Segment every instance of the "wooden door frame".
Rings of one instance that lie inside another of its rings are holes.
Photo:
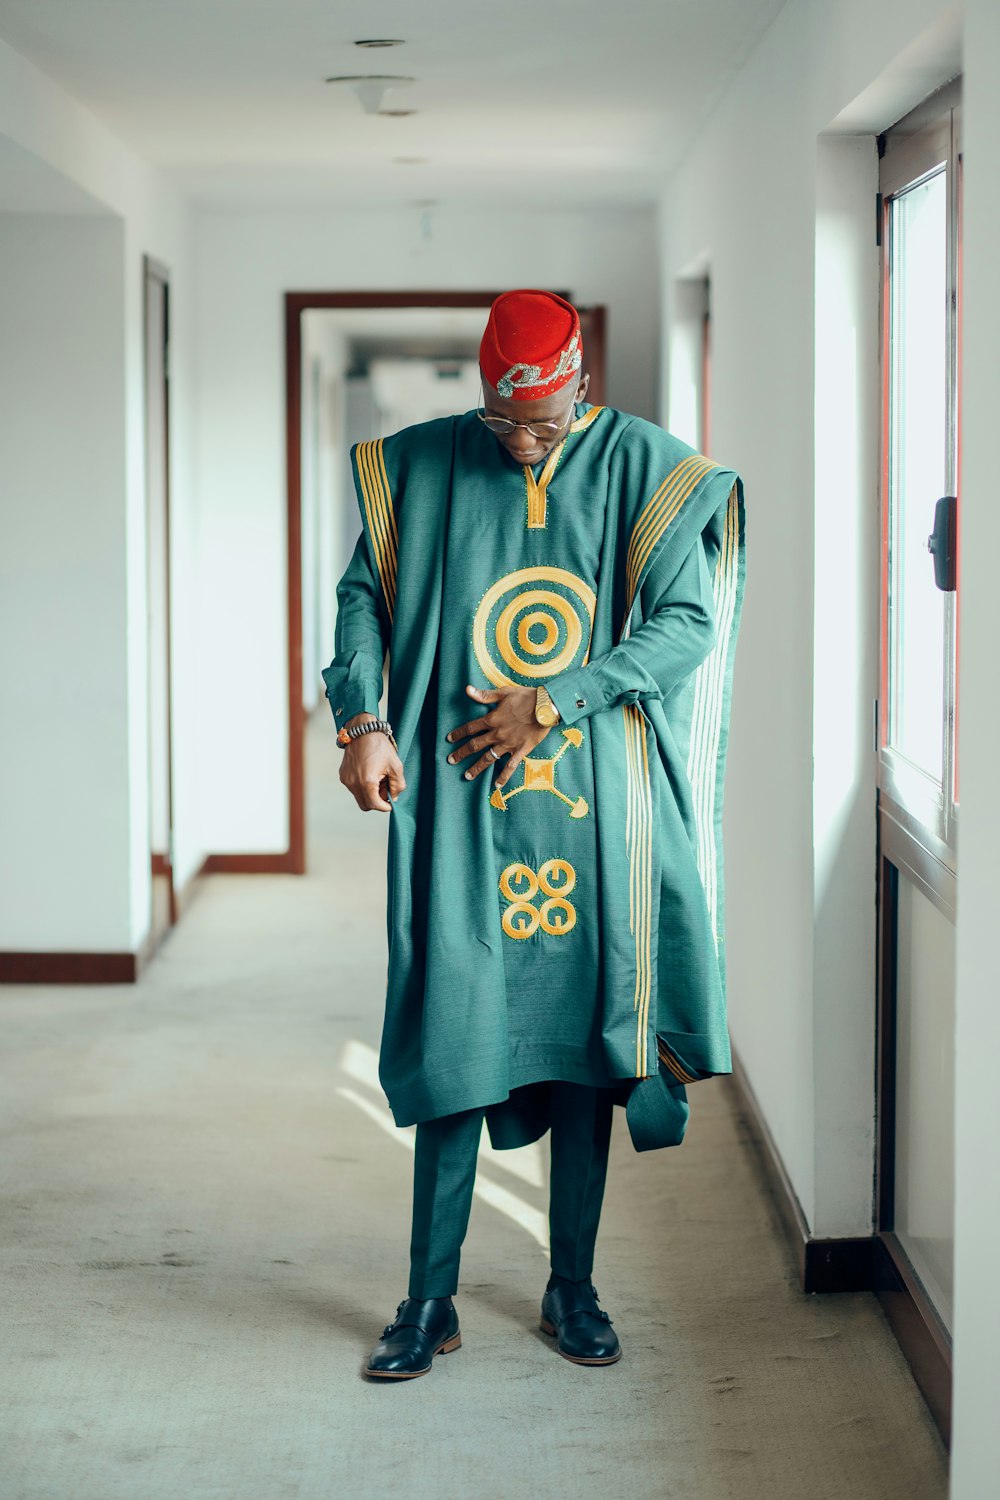
[[[170,393],[169,354],[171,302],[171,273],[166,264],[144,253],[142,295],[144,427],[148,410],[148,323],[150,282],[157,282],[163,287],[164,309],[162,370],[163,374],[164,507],[165,667],[166,691],[166,766],[168,845],[166,857],[152,850],[151,873],[166,876],[168,883],[169,913],[168,931],[177,923],[179,913],[178,898],[173,869],[173,735],[171,637],[172,614],[171,545]],[[149,493],[148,486],[148,431],[144,431],[144,443],[146,470],[146,514],[148,522]],[[147,537],[147,589],[148,583],[149,554]]]
[[[253,856],[256,868],[264,868],[262,861],[271,859],[266,868],[296,874],[306,873],[304,744],[306,715],[302,700],[302,586],[301,481],[302,316],[305,311],[339,309],[488,308],[501,292],[496,290],[463,292],[405,291],[287,292],[284,299],[286,388],[287,578],[289,773],[289,845],[286,853],[273,856]]]

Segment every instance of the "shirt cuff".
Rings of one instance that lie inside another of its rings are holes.
[[[326,693],[338,729],[357,715],[367,713],[378,718],[382,685],[365,682],[342,685],[332,698],[329,688]]]
[[[586,666],[561,673],[544,684],[558,712],[562,723],[569,725],[602,709],[605,704],[590,668]]]

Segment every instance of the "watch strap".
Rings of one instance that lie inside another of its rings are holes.
[[[535,716],[537,721],[544,726],[550,726],[559,722],[560,718],[559,712],[545,686],[539,685],[536,689],[536,695]]]

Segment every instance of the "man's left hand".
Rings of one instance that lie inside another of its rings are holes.
[[[448,754],[448,763],[456,763],[472,755],[479,756],[464,774],[466,779],[472,779],[499,763],[486,751],[489,745],[500,759],[495,786],[502,789],[520,763],[550,732],[550,727],[539,724],[535,718],[536,690],[530,687],[512,686],[483,690],[467,685],[466,694],[478,703],[491,706],[488,712],[452,730],[447,736],[449,742],[467,741]]]

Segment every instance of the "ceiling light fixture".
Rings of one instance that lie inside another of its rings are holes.
[[[354,41],[355,46],[368,49],[386,48],[405,44],[402,39],[380,38],[362,39]]]
[[[369,114],[378,114],[384,97],[388,90],[402,84],[408,84],[415,81],[413,77],[400,75],[339,75],[326,78],[326,84],[345,84],[350,86],[360,101],[365,112]]]
[[[419,112],[414,109],[381,109],[378,112],[381,117],[392,118],[402,118],[412,116]]]

